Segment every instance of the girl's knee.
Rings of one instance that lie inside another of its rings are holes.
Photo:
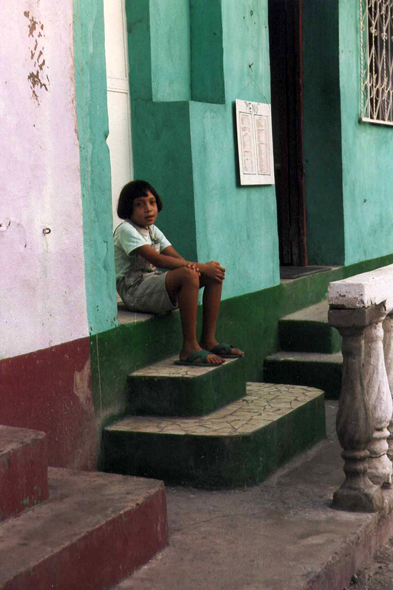
[[[191,268],[185,266],[180,268],[181,273],[182,281],[184,284],[188,284],[193,285],[199,288],[199,275],[196,271]]]

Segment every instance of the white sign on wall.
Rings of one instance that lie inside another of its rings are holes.
[[[274,184],[273,140],[272,135],[271,106],[267,104],[245,101],[236,99],[236,108],[237,130],[239,164],[241,185],[255,185]]]

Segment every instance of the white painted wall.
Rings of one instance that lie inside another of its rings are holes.
[[[128,66],[127,32],[126,27],[125,0],[104,0],[105,30],[105,43],[107,78],[107,89],[109,128],[109,135],[107,141],[110,150],[112,193],[112,207],[114,228],[118,225],[120,221],[117,215],[117,204],[120,191],[123,186],[133,178],[133,166],[131,140],[131,123]]]
[[[0,320],[1,324],[0,357],[6,358],[42,349],[88,335],[85,293],[81,197],[79,170],[79,149],[77,136],[73,55],[72,0],[1,0],[2,36],[0,47],[0,78],[1,82],[0,105],[1,132],[0,137],[0,266],[1,270],[0,293]]]

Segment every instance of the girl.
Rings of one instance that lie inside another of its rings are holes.
[[[118,205],[118,216],[124,220],[115,230],[114,237],[117,290],[126,307],[133,311],[151,313],[164,313],[179,307],[183,334],[183,344],[179,357],[179,364],[220,364],[224,362],[223,358],[242,357],[244,352],[225,343],[220,343],[216,340],[215,333],[221,299],[222,283],[225,277],[225,270],[218,262],[212,261],[204,264],[187,261],[179,255],[162,233],[154,224],[162,205],[161,198],[150,184],[141,180],[135,180],[125,185],[120,194]],[[203,298],[203,324],[200,344],[196,338],[196,325],[199,287],[205,287]],[[164,269],[168,272],[160,272],[156,268]]]

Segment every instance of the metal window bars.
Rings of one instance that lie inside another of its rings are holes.
[[[359,0],[360,4],[360,56],[361,60],[360,67],[361,79],[360,118],[364,121],[393,125],[393,0]]]

